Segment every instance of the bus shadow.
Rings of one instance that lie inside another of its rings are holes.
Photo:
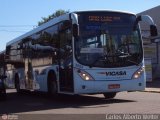
[[[122,103],[133,102],[137,102],[132,100],[116,99],[111,99],[107,100],[102,98],[103,97],[89,96],[76,96],[66,95],[62,95],[55,99],[53,98],[48,98],[47,94],[26,92],[22,94],[18,94],[15,92],[13,93],[8,93],[7,96],[7,100],[5,101],[0,101],[0,115],[3,114],[20,113],[25,112],[38,111],[47,110],[51,110],[65,108],[84,108],[105,107],[109,107],[109,105],[117,103]]]

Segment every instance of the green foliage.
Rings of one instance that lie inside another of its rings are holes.
[[[69,10],[67,11],[60,9],[58,10],[52,14],[47,17],[42,17],[42,20],[38,22],[38,26],[39,26],[47,22],[52,19],[67,13],[69,13]]]

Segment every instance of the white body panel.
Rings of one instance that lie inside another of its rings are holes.
[[[95,80],[87,81],[83,80],[78,74],[77,72],[77,68],[74,69],[74,78],[76,78],[74,85],[75,85],[75,94],[93,93],[97,93],[112,92],[129,91],[131,91],[144,90],[146,85],[144,81],[145,81],[145,73],[143,73],[139,79],[132,79],[132,77],[135,71],[139,69],[139,67],[134,67],[127,67],[123,69],[124,68],[114,69],[101,69],[97,68],[91,69],[82,69],[91,75]],[[124,75],[117,77],[119,76],[113,76],[107,77],[106,74],[99,74],[101,71],[101,73],[112,72],[113,70],[116,71],[121,71],[126,70],[127,72],[127,74],[123,76]],[[119,84],[120,86],[120,88],[113,89],[109,89],[108,86],[108,85],[112,85],[110,84]],[[85,89],[83,88],[85,85]]]

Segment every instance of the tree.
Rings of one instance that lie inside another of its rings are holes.
[[[42,17],[42,20],[38,22],[38,26],[39,26],[47,22],[52,19],[67,13],[69,13],[69,10],[65,11],[65,10],[60,9],[58,10],[52,14],[47,17]]]

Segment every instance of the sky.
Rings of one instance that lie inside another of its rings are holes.
[[[71,12],[79,10],[103,9],[115,10],[130,11],[128,12],[138,13],[157,6],[160,5],[160,0],[0,0],[0,51],[5,50],[6,43],[19,36],[31,30],[37,26],[38,21],[42,21],[41,20],[42,17],[46,17],[51,14],[60,9],[67,10]]]

